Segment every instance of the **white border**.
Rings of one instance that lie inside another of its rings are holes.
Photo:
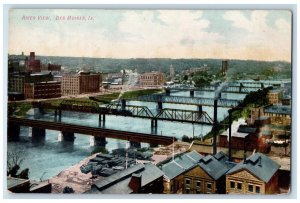
[[[23,0],[4,0],[1,7],[1,10],[3,14],[3,21],[1,21],[2,32],[1,43],[4,49],[2,51],[1,58],[3,62],[3,67],[7,67],[7,11],[10,6],[17,8],[31,8],[33,7],[40,8],[122,8],[126,9],[135,8],[144,8],[161,9],[165,8],[174,9],[289,9],[293,11],[293,19],[294,23],[293,28],[293,58],[292,62],[293,72],[292,76],[293,82],[293,96],[292,115],[293,119],[292,128],[293,137],[292,146],[292,193],[287,196],[258,196],[262,199],[266,199],[275,198],[280,201],[287,198],[293,198],[297,199],[297,193],[300,194],[297,185],[298,184],[296,173],[299,174],[299,168],[296,172],[297,166],[297,147],[300,139],[297,139],[298,130],[296,126],[298,126],[297,111],[298,97],[297,90],[299,74],[297,70],[297,47],[298,43],[296,38],[297,34],[298,20],[297,11],[299,8],[299,3],[295,0],[287,0],[283,1],[275,0],[272,1],[273,4],[267,4],[258,0],[252,1],[246,1],[232,0],[226,1],[227,5],[221,0],[202,1],[200,5],[199,2],[193,0],[181,1],[172,1],[176,4],[168,4],[169,2],[165,0],[161,1],[156,0],[150,1],[127,1],[125,2],[121,0],[101,1],[102,5],[95,5],[99,2],[92,0],[75,0],[64,2],[57,0],[47,0],[42,2],[38,0],[25,1]],[[254,198],[259,198],[253,196],[239,196],[217,195],[202,196],[192,195],[186,196],[182,195],[178,196],[170,195],[149,196],[145,195],[120,195],[106,196],[101,196],[101,199],[111,198],[124,199],[128,199],[135,198],[134,202],[141,198],[146,198],[151,201],[152,198],[175,199],[178,201],[182,201],[186,198],[199,199],[203,202],[203,198],[214,199],[231,199],[230,202],[234,199],[248,199],[248,201]],[[0,137],[0,141],[3,150],[0,150],[3,159],[0,159],[0,164],[5,166],[6,155],[5,157],[6,145],[6,119],[7,72],[6,68],[1,69],[2,80],[0,80],[0,88],[3,107],[1,108],[0,113],[3,115],[0,120],[2,132]],[[63,199],[67,202],[69,198],[85,199],[92,198],[100,198],[99,196],[95,197],[92,197],[84,195],[73,195],[69,196],[63,195],[14,195],[14,198],[24,198],[33,202],[37,201],[37,198],[50,199]],[[0,180],[4,180],[5,175],[5,171],[1,171]],[[0,181],[0,188],[3,193],[4,189],[3,181]],[[11,198],[13,197],[6,194],[5,198]],[[3,4],[17,4],[15,5],[5,5]],[[39,5],[30,5],[32,4],[41,4]],[[6,199],[4,201],[12,201]],[[29,200],[33,198],[35,200]]]

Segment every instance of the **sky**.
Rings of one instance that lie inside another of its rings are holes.
[[[291,12],[287,10],[112,10],[90,9],[10,9],[9,14],[9,21],[8,40],[9,54],[19,54],[23,51],[27,56],[30,51],[35,51],[37,55],[112,58],[204,58],[253,60],[273,61],[278,60],[291,62]],[[48,19],[39,19],[41,15]]]

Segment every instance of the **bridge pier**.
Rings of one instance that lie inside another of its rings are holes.
[[[194,97],[194,90],[190,90],[190,97]]]
[[[98,121],[99,122],[98,125],[100,127],[102,126],[102,122],[104,127],[105,125],[106,118],[105,114],[99,114]]]
[[[62,140],[65,141],[74,142],[75,138],[74,133],[72,132],[62,132]]]
[[[261,83],[261,89],[264,89],[264,85],[265,84]]]
[[[46,140],[45,139],[46,134],[46,130],[42,128],[40,128],[32,127],[32,140],[35,141],[39,141],[37,142],[42,141]]]
[[[127,100],[123,99],[121,101],[121,110],[126,110],[126,101]]]
[[[151,122],[151,128],[153,128],[157,129],[157,119],[152,119]]]
[[[163,103],[161,102],[157,102],[157,108],[158,110],[162,110],[163,106]]]
[[[170,96],[171,92],[172,91],[168,88],[165,90],[166,96]]]
[[[60,110],[59,108],[58,114],[59,120],[58,118],[59,122],[61,122],[62,112],[61,108]]]
[[[141,148],[141,143],[140,142],[136,142],[130,141],[130,148]]]
[[[19,139],[20,130],[20,126],[15,124],[8,124],[7,134],[8,136],[8,141],[18,141]]]
[[[107,143],[106,138],[104,137],[93,137],[94,139],[94,146],[96,146],[105,147]]]

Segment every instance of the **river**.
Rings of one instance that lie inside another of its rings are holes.
[[[78,134],[74,134],[76,138],[74,143],[60,141],[58,131],[46,130],[46,138],[45,142],[33,143],[29,134],[28,127],[21,127],[20,136],[20,140],[17,142],[8,142],[7,146],[8,150],[23,149],[25,152],[25,160],[21,165],[21,169],[29,168],[29,178],[35,180],[43,180],[48,179],[56,175],[61,171],[77,163],[91,154],[94,148],[90,143],[91,136]],[[211,130],[212,126],[208,125],[199,125],[186,123],[163,121],[158,121],[157,134],[175,137],[180,140],[184,134],[189,137],[196,136],[205,135]],[[134,132],[151,133],[150,120],[137,118],[107,115],[106,118],[105,128],[130,131]],[[63,111],[62,116],[62,122],[91,126],[98,126],[98,115]],[[117,148],[124,148],[127,141],[107,138],[106,150],[111,151]],[[163,104],[163,108],[173,108],[180,109],[197,110],[197,106],[191,105]],[[127,104],[146,106],[155,114],[156,109],[156,103],[132,101]],[[231,99],[236,98],[241,99],[245,98],[245,94],[240,94],[222,93],[223,98]],[[228,108],[218,108],[218,120],[222,121],[227,115]],[[195,92],[195,97],[214,97],[214,92]],[[47,113],[40,118],[43,120],[53,120],[54,116],[53,113]],[[209,107],[203,106],[203,111],[206,111],[213,119],[213,107]],[[170,94],[176,96],[189,96],[189,92],[178,92]],[[150,146],[146,143],[142,143],[142,147]],[[32,115],[28,115],[27,118],[32,118]]]

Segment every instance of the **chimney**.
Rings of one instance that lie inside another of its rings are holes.
[[[133,193],[138,193],[141,188],[141,184],[142,176],[141,174],[132,174],[132,176],[128,186],[133,190]]]
[[[217,113],[217,107],[218,99],[215,99],[214,102],[214,119],[213,130],[214,128],[213,133],[214,133],[213,136],[213,154],[215,155],[217,152],[216,139],[217,141],[218,128]]]
[[[35,60],[35,52],[30,52],[30,60]]]
[[[229,117],[229,135],[228,133],[229,139],[228,148],[229,152],[228,150],[229,156],[229,160],[230,162],[232,158],[231,147],[232,147],[231,144],[231,135],[232,131],[231,133],[232,129],[231,131],[232,116],[232,109],[230,109],[229,111],[228,109]]]

